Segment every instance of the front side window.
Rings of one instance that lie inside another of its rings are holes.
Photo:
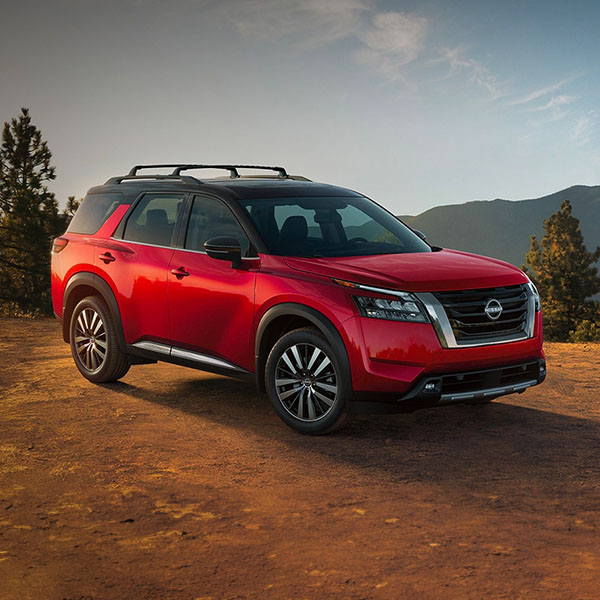
[[[249,248],[249,240],[231,211],[222,201],[211,197],[195,196],[193,202],[185,244],[186,249],[204,252],[204,243],[208,240],[215,237],[228,237],[237,239],[240,244],[242,256],[246,256]]]
[[[183,195],[168,195],[146,194],[135,208],[129,218],[122,239],[159,246],[171,246],[176,223],[183,201]]]
[[[431,247],[422,240],[400,221],[375,203],[364,197],[326,197],[300,198],[272,198],[245,200],[243,205],[272,254],[287,256],[310,257],[332,257],[431,252]]]

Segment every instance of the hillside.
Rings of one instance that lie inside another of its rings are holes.
[[[425,233],[429,242],[434,245],[462,250],[499,258],[519,266],[523,263],[529,247],[530,234],[535,234],[540,239],[543,234],[543,220],[558,210],[564,199],[570,199],[574,214],[580,221],[586,245],[591,250],[600,244],[600,186],[586,186],[578,185],[541,198],[516,201],[498,199],[491,201],[474,201],[463,204],[436,207],[416,216],[399,216],[406,224]]]

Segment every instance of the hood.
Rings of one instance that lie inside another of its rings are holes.
[[[284,257],[285,261],[292,269],[363,284],[386,288],[417,292],[488,288],[520,284],[526,282],[527,278],[521,270],[510,264],[499,260],[459,251],[443,249],[429,253],[394,254],[367,256],[327,258],[312,258]]]

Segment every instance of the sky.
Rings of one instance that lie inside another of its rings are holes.
[[[422,0],[396,2],[377,0],[249,0],[242,1],[160,0],[0,0],[0,123],[11,119],[27,106],[52,151],[58,177],[50,186],[63,206],[68,195],[83,196],[88,188],[127,171],[135,163],[185,162],[283,165],[292,173],[358,190],[399,214],[417,214],[433,206],[494,198],[519,199],[537,197],[577,184],[600,184],[600,35],[600,1]]]

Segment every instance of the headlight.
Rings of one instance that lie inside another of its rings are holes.
[[[424,323],[429,321],[419,301],[411,294],[404,292],[397,292],[399,296],[396,300],[359,296],[353,296],[361,315],[366,317],[398,321]]]
[[[333,278],[333,282],[337,284],[353,290],[352,297],[357,306],[361,316],[379,319],[420,323],[428,323],[429,319],[423,306],[416,296],[408,292],[384,289]],[[355,295],[354,291],[363,290],[391,296],[394,299],[386,299]]]
[[[531,294],[533,295],[535,302],[535,311],[537,312],[541,310],[541,301],[539,293],[536,287],[530,279],[527,285],[529,289]]]

